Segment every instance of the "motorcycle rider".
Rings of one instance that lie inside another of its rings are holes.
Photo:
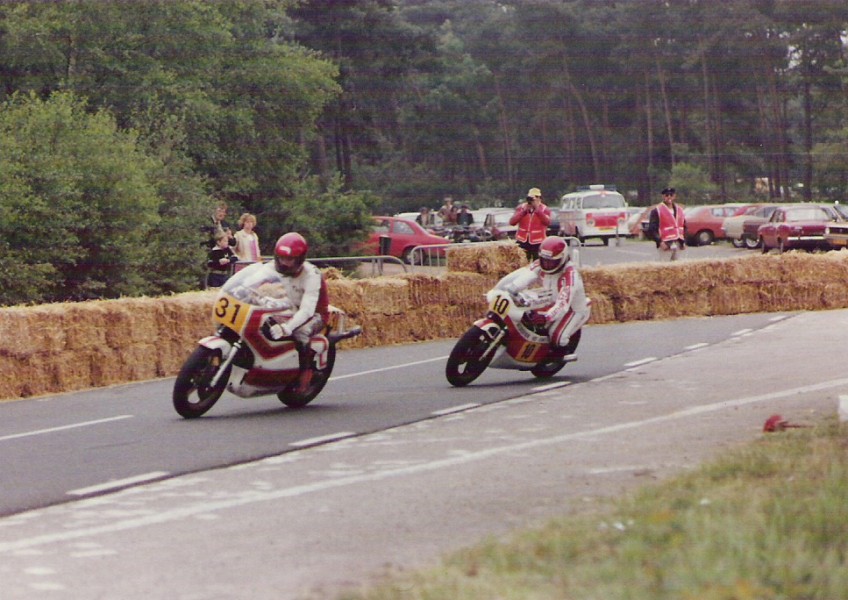
[[[574,348],[569,346],[569,339],[590,319],[590,303],[585,293],[582,277],[576,267],[570,260],[570,251],[566,240],[559,236],[549,236],[543,240],[539,248],[539,258],[528,266],[514,271],[504,283],[507,289],[513,293],[533,287],[541,287],[550,296],[551,304],[541,311],[528,311],[524,318],[531,324],[545,327],[548,334],[552,357],[567,360],[575,360]]]
[[[300,372],[297,393],[306,393],[313,375],[312,365],[315,353],[309,346],[310,338],[321,331],[328,320],[329,305],[327,288],[320,270],[313,264],[305,260],[308,252],[308,243],[300,233],[290,232],[280,237],[276,243],[274,253],[274,267],[285,290],[294,312],[288,322],[275,324],[270,327],[271,337],[276,340],[291,336],[294,340],[298,351]]]

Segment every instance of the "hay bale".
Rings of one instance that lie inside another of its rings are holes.
[[[715,287],[708,291],[710,311],[714,315],[727,315],[757,312],[761,311],[760,286],[756,284],[741,284]]]
[[[528,263],[524,251],[513,242],[504,240],[500,242],[465,244],[454,247],[448,248],[446,252],[447,260],[447,271],[452,272],[474,272],[486,275],[494,275],[501,277]]]
[[[362,280],[358,282],[361,292],[361,307],[357,314],[375,313],[385,315],[396,315],[403,314],[412,306],[409,297],[409,285],[407,281],[399,277],[381,277],[372,279]]]
[[[362,289],[358,281],[341,278],[342,279],[331,280],[327,282],[328,292],[330,303],[345,311],[349,316],[360,315],[365,311],[362,302]]]
[[[448,306],[465,306],[482,313],[486,308],[485,293],[497,284],[498,277],[473,273],[448,272],[442,279],[442,302]]]
[[[608,296],[604,294],[596,292],[592,292],[589,296],[591,300],[591,315],[588,324],[602,324],[616,321],[615,306],[614,301]]]
[[[412,306],[422,306],[437,305],[444,302],[444,283],[440,277],[421,273],[401,274],[397,277],[406,281],[408,285],[408,294],[409,300]]]

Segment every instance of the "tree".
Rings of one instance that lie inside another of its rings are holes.
[[[5,303],[110,297],[139,294],[150,290],[145,277],[145,269],[155,257],[147,243],[149,233],[159,220],[157,211],[160,201],[153,183],[159,165],[141,151],[133,134],[119,131],[113,118],[105,112],[87,113],[83,102],[66,93],[58,93],[45,100],[31,96],[13,96],[0,111],[0,233],[8,263],[16,266],[15,271],[0,273],[0,298]],[[28,290],[30,281],[38,284]],[[15,279],[29,280],[18,284]]]

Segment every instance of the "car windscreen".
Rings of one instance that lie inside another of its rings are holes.
[[[829,220],[830,218],[826,211],[820,208],[799,208],[799,209],[786,210],[786,221],[803,221],[810,220],[814,221]]]
[[[583,202],[583,209],[619,208],[624,208],[625,206],[624,198],[620,195],[616,194],[599,194],[597,195],[584,197]]]

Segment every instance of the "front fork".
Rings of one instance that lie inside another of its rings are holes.
[[[490,317],[488,317],[475,322],[475,325],[488,336],[490,341],[486,350],[481,357],[481,361],[487,359],[500,345],[507,332],[507,326]]]
[[[219,336],[210,336],[200,340],[198,344],[211,350],[220,351],[223,360],[209,384],[210,387],[214,387],[219,381],[222,375],[234,360],[243,344],[241,337],[231,344],[226,340]]]

